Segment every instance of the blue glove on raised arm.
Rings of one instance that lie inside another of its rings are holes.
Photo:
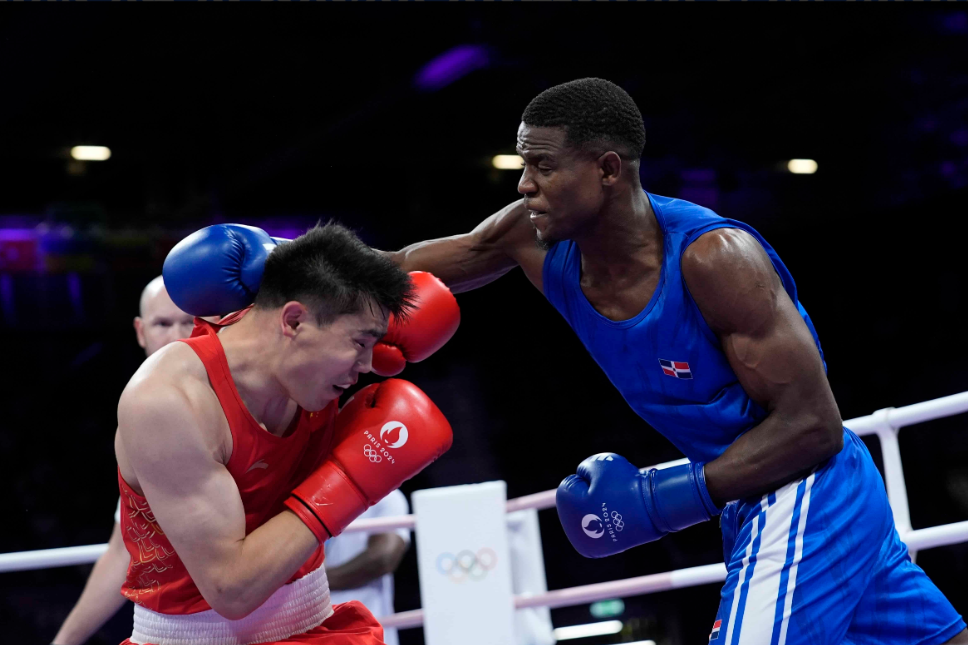
[[[261,282],[266,258],[281,239],[270,237],[263,229],[239,224],[218,224],[201,229],[179,242],[169,253],[164,263],[163,277],[166,288],[174,303],[185,312],[197,316],[221,315],[240,310],[252,304]]]
[[[702,463],[691,463],[659,470],[653,469],[643,473],[621,456],[611,453],[601,453],[585,459],[577,468],[577,474],[567,477],[558,487],[556,501],[560,521],[567,536],[577,551],[586,557],[597,558],[616,554],[638,545],[657,540],[667,534],[707,520],[721,512],[712,501],[706,488]]]

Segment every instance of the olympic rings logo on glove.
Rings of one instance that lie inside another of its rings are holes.
[[[369,444],[365,444],[363,452],[365,456],[369,458],[372,463],[378,463],[382,461],[382,456],[373,448]]]
[[[617,532],[621,532],[624,528],[624,522],[621,515],[616,510],[611,512],[612,523],[614,527]]]
[[[491,548],[483,547],[475,553],[469,550],[462,550],[456,556],[449,553],[441,553],[436,560],[436,567],[439,573],[449,577],[454,583],[460,583],[467,579],[478,581],[484,579],[489,571],[493,569],[497,563],[496,553]]]
[[[607,531],[612,538],[615,539],[614,533],[618,533],[623,531],[625,525],[621,514],[616,511],[607,512],[606,508],[606,512],[601,516],[593,514],[587,514],[581,518],[581,527],[583,531],[589,538],[598,539],[604,536]]]

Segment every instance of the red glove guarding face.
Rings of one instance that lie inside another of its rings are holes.
[[[396,378],[363,388],[345,405],[336,418],[334,448],[323,464],[295,489],[285,503],[313,532],[320,542],[340,534],[350,522],[443,454],[452,445],[452,431],[450,425],[436,406],[421,390],[411,383]]]
[[[373,348],[372,371],[381,376],[393,376],[399,374],[408,362],[420,362],[441,348],[455,333],[460,321],[460,311],[455,297],[441,281],[429,272],[410,272],[416,291],[416,306],[405,323],[391,316],[387,333]]]

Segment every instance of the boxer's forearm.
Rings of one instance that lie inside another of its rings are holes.
[[[217,561],[207,562],[205,570],[196,574],[189,570],[203,596],[216,612],[229,619],[239,619],[254,611],[274,592],[288,582],[319,546],[317,539],[307,526],[291,512],[284,511],[226,549]]]
[[[534,247],[533,230],[523,209],[522,202],[518,200],[490,216],[469,233],[420,242],[393,253],[388,256],[405,271],[427,271],[440,278],[454,294],[472,290],[494,281],[518,265],[518,252],[521,247]]]
[[[785,417],[774,412],[758,425],[741,436],[718,458],[705,465],[705,479],[708,490],[714,502],[721,507],[727,502],[770,492],[809,473],[813,467],[838,453],[843,445],[843,428],[839,418],[821,418],[807,414]]]
[[[506,273],[517,265],[514,261],[500,253],[475,248],[472,235],[461,235],[416,243],[396,252],[387,253],[390,259],[405,271],[426,271],[434,275],[444,282],[453,293],[460,293],[472,290],[490,283]]]
[[[108,545],[108,549],[97,561],[94,566],[78,601],[59,630],[53,641],[54,645],[80,645],[85,642],[127,602],[120,590],[125,579],[130,556],[124,547],[119,526],[115,524]]]

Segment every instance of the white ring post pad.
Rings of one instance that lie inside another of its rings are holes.
[[[506,484],[501,481],[416,491],[412,496],[417,532],[416,543],[422,605],[424,609],[424,634],[426,645],[490,645],[514,642],[514,610],[506,520]]]

